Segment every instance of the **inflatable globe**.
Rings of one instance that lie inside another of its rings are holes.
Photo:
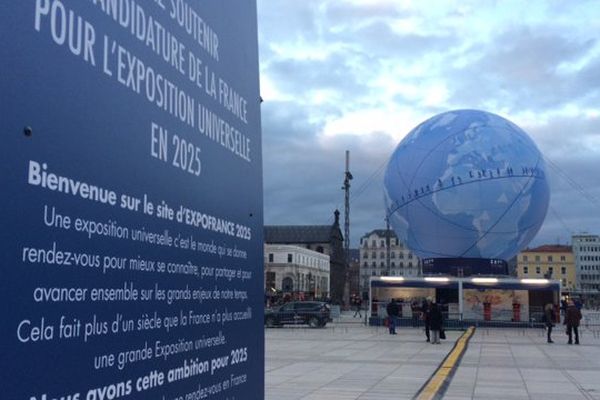
[[[415,253],[422,258],[494,258],[508,260],[526,246],[536,234],[544,221],[549,202],[549,189],[542,155],[528,135],[516,125],[495,114],[474,110],[458,110],[437,115],[417,126],[398,145],[388,163],[384,179],[384,193],[387,216],[398,237]]]

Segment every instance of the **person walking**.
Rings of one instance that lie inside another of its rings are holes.
[[[355,294],[354,293],[352,300],[355,311],[353,317],[356,317],[358,313],[359,318],[362,318],[361,310],[362,306],[362,300],[359,295]]]
[[[575,336],[575,344],[579,346],[579,340],[578,329],[582,316],[581,312],[575,305],[574,301],[569,299],[567,308],[565,314],[565,318],[564,323],[566,326],[566,332],[568,336],[568,344],[573,344],[572,335],[574,332]]]
[[[424,325],[425,328],[426,342],[430,342],[430,302],[427,300],[423,300],[421,308],[422,318]]]
[[[388,320],[389,334],[394,335],[396,335],[396,329],[395,331],[396,323],[396,319],[398,318],[399,314],[399,308],[397,302],[392,298],[390,303],[388,303],[387,308],[386,308],[388,316]]]
[[[544,311],[544,319],[545,325],[547,329],[547,343],[553,343],[552,338],[551,340],[552,328],[554,327],[555,317],[554,309],[554,305],[550,303],[549,303],[545,306]]]
[[[432,335],[431,344],[440,344],[440,332],[443,328],[443,315],[440,308],[437,303],[432,303],[430,307],[430,328]]]

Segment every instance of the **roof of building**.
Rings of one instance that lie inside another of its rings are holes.
[[[365,234],[362,238],[365,238],[370,236],[374,234],[378,236],[383,238],[387,237],[388,233],[389,232],[390,238],[397,238],[395,232],[391,229],[388,231],[387,229],[376,229],[372,231]]]
[[[296,243],[327,243],[331,241],[333,225],[265,225],[264,228],[265,243],[295,244]]]
[[[340,229],[339,222],[340,212],[336,209],[334,212],[334,221],[332,225],[264,225],[264,239],[265,243],[276,244],[302,244],[325,243],[331,243],[335,236],[343,241],[343,235]]]
[[[544,245],[529,249],[529,248],[522,251],[525,252],[529,252],[533,253],[540,252],[548,252],[555,253],[568,252],[572,252],[572,246],[566,245],[560,245],[557,244],[553,245]]]

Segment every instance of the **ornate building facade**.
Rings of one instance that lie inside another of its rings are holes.
[[[288,225],[284,226],[268,225],[264,227],[265,244],[270,245],[292,245],[315,251],[329,256],[330,286],[330,294],[331,300],[335,303],[342,304],[343,300],[345,286],[347,281],[348,273],[347,264],[345,258],[343,244],[343,236],[339,224],[339,217],[340,213],[336,210],[334,213],[334,221],[332,225]]]
[[[400,241],[392,230],[380,229],[376,229],[364,235],[360,241],[360,261],[361,291],[368,291],[369,280],[371,276],[401,276],[414,277],[422,275],[421,270],[421,264],[419,258],[415,255]],[[388,262],[388,236],[389,238],[389,265]]]
[[[265,292],[300,293],[305,294],[309,297],[314,298],[329,296],[330,288],[330,259],[328,255],[301,247],[293,245],[281,245],[265,244],[264,248],[265,266]]]

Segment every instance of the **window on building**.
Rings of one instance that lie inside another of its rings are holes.
[[[373,260],[372,265],[373,268],[376,267],[376,262],[374,261]]]
[[[269,289],[274,289],[276,288],[275,284],[276,278],[276,273],[274,272],[268,272],[267,270],[266,275],[266,288]]]
[[[540,266],[536,266],[536,274],[540,274],[541,272],[541,268]]]
[[[547,258],[548,262],[553,262],[553,257],[552,255],[548,255]]]
[[[528,266],[524,266],[523,268],[523,272],[526,276],[528,273]]]
[[[317,246],[316,251],[320,253],[324,253],[324,247],[322,246]]]
[[[391,262],[391,267],[395,267],[395,265],[396,267],[395,262]]]
[[[408,259],[412,259],[413,257],[412,253],[409,253],[408,255]]]
[[[385,267],[385,263],[383,261],[381,262],[380,263],[380,267]]]
[[[401,268],[404,268],[404,263],[403,262],[399,262],[401,263],[399,264]]]
[[[268,256],[268,262],[273,263],[274,261],[274,255],[273,253],[269,253]]]
[[[564,256],[560,256],[560,260],[562,261],[566,261],[566,257]]]
[[[399,258],[402,259],[404,258],[404,254],[402,252],[399,254]]]
[[[385,241],[386,240],[381,240],[380,242],[380,246],[383,247],[385,247],[386,246]]]
[[[553,267],[549,266],[551,267],[548,267],[548,272],[550,275],[553,274]]]
[[[528,260],[528,256],[527,255],[523,255],[522,258],[523,261],[527,262]]]
[[[376,252],[372,252],[371,256],[374,260],[376,257]]]
[[[561,267],[561,274],[564,275],[566,274],[566,267],[562,266],[564,267]]]
[[[287,261],[288,263],[292,263],[293,261],[293,255],[289,253],[287,255]]]
[[[380,258],[385,258],[385,253],[384,252],[380,252]]]
[[[363,265],[364,267],[368,267],[368,262],[365,261]]]
[[[535,256],[535,261],[539,261],[538,262],[540,261],[540,256],[538,255]]]
[[[391,252],[390,258],[391,257],[393,260],[395,257],[395,252]]]
[[[409,262],[408,266],[410,267],[408,268],[412,268],[413,265],[412,262]]]

